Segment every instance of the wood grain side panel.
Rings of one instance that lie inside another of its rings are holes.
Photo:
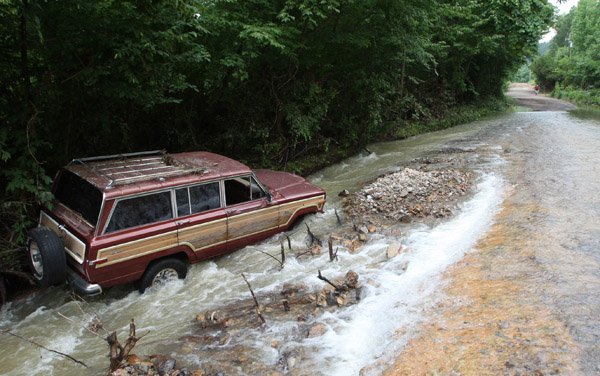
[[[279,205],[267,208],[258,210],[232,216],[228,218],[228,239],[237,239],[245,236],[255,234],[270,229],[275,228],[279,226]]]
[[[228,230],[229,232],[229,241],[235,240],[260,233],[275,229],[287,227],[290,223],[297,212],[306,208],[313,207],[317,210],[321,210],[325,202],[324,195],[312,198],[292,202],[269,208],[259,210],[230,217]]]
[[[194,251],[196,251],[212,246],[224,243],[227,239],[227,218],[221,219],[209,222],[180,229],[178,235],[180,244],[192,245]]]
[[[293,218],[296,213],[301,210],[310,207],[314,207],[318,210],[321,210],[325,201],[323,196],[316,197],[298,201],[288,203],[280,206],[280,216],[279,227],[286,227],[290,222]]]
[[[107,259],[107,261],[96,266],[98,269],[112,264],[143,256],[174,247],[178,245],[177,234],[176,230],[167,233],[154,236],[102,249],[98,251],[97,259]]]

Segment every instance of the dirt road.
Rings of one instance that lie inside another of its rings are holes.
[[[520,112],[499,120],[495,130],[480,139],[500,145],[504,151],[505,166],[502,173],[509,184],[501,211],[495,218],[495,223],[471,253],[446,272],[448,299],[438,306],[431,320],[421,328],[419,335],[408,343],[388,375],[600,375],[600,299],[598,294],[600,290],[600,228],[597,192],[600,187],[597,177],[600,154],[600,120],[582,118],[560,111],[575,108],[571,104],[534,93],[528,85],[513,85],[508,93],[519,105],[537,112]]]
[[[531,85],[523,83],[512,83],[506,95],[514,99],[514,100],[519,106],[528,108],[534,111],[567,111],[575,108],[576,106],[571,103],[552,98],[544,94],[540,94],[536,95],[534,89]]]

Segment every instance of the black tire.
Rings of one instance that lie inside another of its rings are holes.
[[[66,257],[62,240],[51,230],[45,227],[39,227],[29,231],[29,237],[27,243],[27,248],[29,255],[29,263],[34,278],[39,285],[46,287],[64,282],[66,278]]]
[[[178,279],[184,279],[187,274],[187,267],[186,263],[176,258],[169,258],[160,260],[150,265],[139,282],[139,292],[143,294],[146,289],[152,286],[158,286],[168,282],[175,278],[175,272]]]

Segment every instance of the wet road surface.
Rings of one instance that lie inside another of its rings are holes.
[[[512,93],[523,107],[535,102],[535,110],[548,112],[518,112],[500,120],[495,125],[482,130],[477,137],[501,145],[506,163],[500,168],[508,184],[502,208],[489,232],[478,242],[474,251],[449,270],[446,275],[449,285],[446,290],[449,295],[416,338],[407,345],[389,373],[398,375],[413,374],[543,375],[554,374],[581,375],[600,375],[600,117],[592,112],[553,112],[572,106],[536,96],[520,88],[513,88]]]

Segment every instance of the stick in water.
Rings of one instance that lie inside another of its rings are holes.
[[[19,335],[6,330],[0,330],[1,332],[15,337],[41,348],[54,353],[60,355],[69,359],[76,363],[80,364],[86,368],[88,368],[88,367],[84,362],[80,361],[73,357],[67,354],[46,347],[36,342],[26,338]]]
[[[266,324],[266,321],[262,315],[260,311],[259,304],[250,284],[243,273],[241,273],[242,278],[243,278],[247,285],[249,289],[255,304],[255,308],[257,315],[261,321],[263,325]]]

